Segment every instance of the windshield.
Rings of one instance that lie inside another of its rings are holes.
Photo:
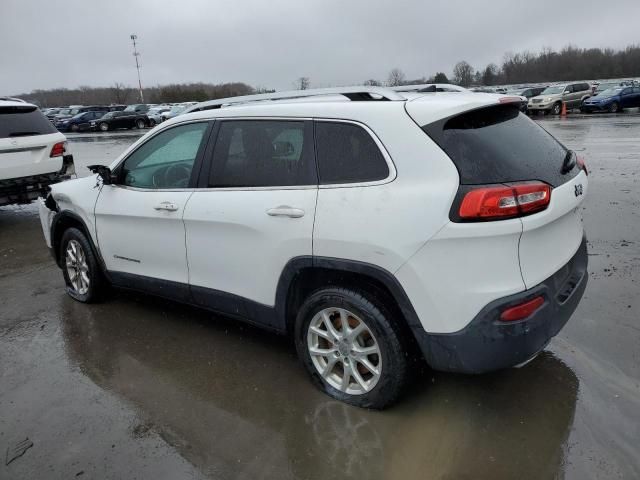
[[[67,115],[71,113],[71,109],[65,108],[67,109],[60,109],[58,112],[58,114],[63,115]]]
[[[603,97],[617,96],[623,89],[623,87],[619,87],[617,88],[613,88],[607,89],[599,93],[598,96]]]
[[[559,94],[563,92],[565,90],[565,86],[553,86],[545,89],[541,94],[542,95],[555,94]]]

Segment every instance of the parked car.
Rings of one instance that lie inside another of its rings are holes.
[[[562,103],[566,104],[567,109],[579,108],[582,104],[582,102],[591,96],[591,88],[589,84],[585,82],[573,83],[549,86],[539,95],[532,98],[528,104],[528,110],[534,112],[540,112],[551,113],[555,115],[560,115],[562,108]]]
[[[594,95],[598,95],[606,90],[612,89],[617,87],[628,86],[633,86],[633,81],[610,81],[606,82],[599,83],[596,87],[594,91]]]
[[[148,112],[150,108],[150,105],[146,104],[134,104],[126,106],[123,111],[128,112],[142,113],[141,114]]]
[[[147,118],[148,116],[150,126],[153,127],[160,123],[164,120],[162,114],[170,111],[172,107],[166,106],[159,106],[155,107],[151,107],[147,113]]]
[[[583,104],[582,110],[587,113],[598,111],[607,111],[613,113],[619,112],[626,108],[640,107],[640,87],[636,86],[625,86],[612,88],[601,92],[597,95],[586,100]]]
[[[93,120],[90,123],[90,129],[95,130],[106,131],[125,128],[137,128],[141,129],[149,126],[149,121],[146,115],[138,113],[134,111],[127,111],[126,109],[122,111],[115,111],[107,113],[99,119]]]
[[[91,111],[80,113],[70,118],[58,121],[55,125],[58,130],[62,132],[71,132],[86,131],[90,130],[91,124],[92,121],[103,117],[106,113],[106,111]]]
[[[583,161],[501,96],[460,92],[417,96],[377,87],[349,87],[255,95],[200,103],[198,113],[182,115],[157,126],[109,165],[91,165],[95,175],[54,186],[39,208],[45,239],[62,271],[67,293],[78,302],[96,302],[110,285],[142,291],[211,309],[293,337],[300,359],[315,384],[332,397],[362,407],[383,408],[395,400],[416,370],[411,363],[417,347],[433,369],[476,374],[521,364],[536,356],[567,322],[583,294],[587,280],[587,253],[581,214],[589,183]]]
[[[92,106],[77,106],[69,109],[63,113],[59,113],[54,116],[53,122],[57,129],[63,128],[62,123],[81,113],[90,112],[99,112],[103,114],[110,111],[110,107],[106,106],[98,105]]]
[[[507,90],[506,95],[517,95],[526,97],[528,99],[532,98],[541,94],[547,87],[543,86],[544,87],[527,87],[515,89]]]
[[[22,102],[0,100],[0,206],[17,203],[28,203],[45,193],[46,188],[52,184],[69,178],[74,172],[73,157],[66,151],[66,137],[57,131],[35,105]]]
[[[162,113],[161,116],[164,121],[176,117],[184,112],[194,104],[180,104],[172,106],[170,110]]]

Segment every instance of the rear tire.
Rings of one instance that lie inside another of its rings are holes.
[[[90,243],[82,231],[76,228],[69,228],[63,234],[60,244],[60,255],[67,294],[81,303],[91,303],[100,300],[107,289],[107,285]]]
[[[99,124],[99,130],[105,132],[109,130],[109,125],[107,123],[103,122]]]
[[[329,288],[315,291],[302,305],[297,315],[295,327],[295,340],[298,356],[317,387],[330,396],[346,403],[360,407],[378,409],[385,408],[397,400],[405,384],[410,356],[408,343],[401,328],[390,321],[392,316],[384,307],[375,305],[365,296],[352,290],[337,288]]]

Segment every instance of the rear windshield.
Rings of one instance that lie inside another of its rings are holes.
[[[471,185],[534,180],[541,180],[553,186],[558,186],[577,174],[577,169],[567,173],[562,172],[565,160],[569,154],[568,150],[541,127],[512,105],[497,105],[468,112],[424,126],[423,130],[443,149],[455,164],[460,174],[461,184]]]
[[[0,138],[42,135],[58,132],[47,118],[35,106],[0,106]]]

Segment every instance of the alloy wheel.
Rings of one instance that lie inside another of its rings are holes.
[[[85,295],[89,290],[90,285],[89,268],[84,250],[78,241],[73,239],[68,242],[65,254],[66,271],[72,287],[80,295]]]
[[[307,335],[307,346],[313,365],[324,380],[334,388],[346,394],[357,395],[366,393],[372,390],[379,381],[382,371],[382,358],[379,345],[373,333],[363,320],[353,313],[345,309],[332,307],[323,309],[314,316],[309,325]]]

